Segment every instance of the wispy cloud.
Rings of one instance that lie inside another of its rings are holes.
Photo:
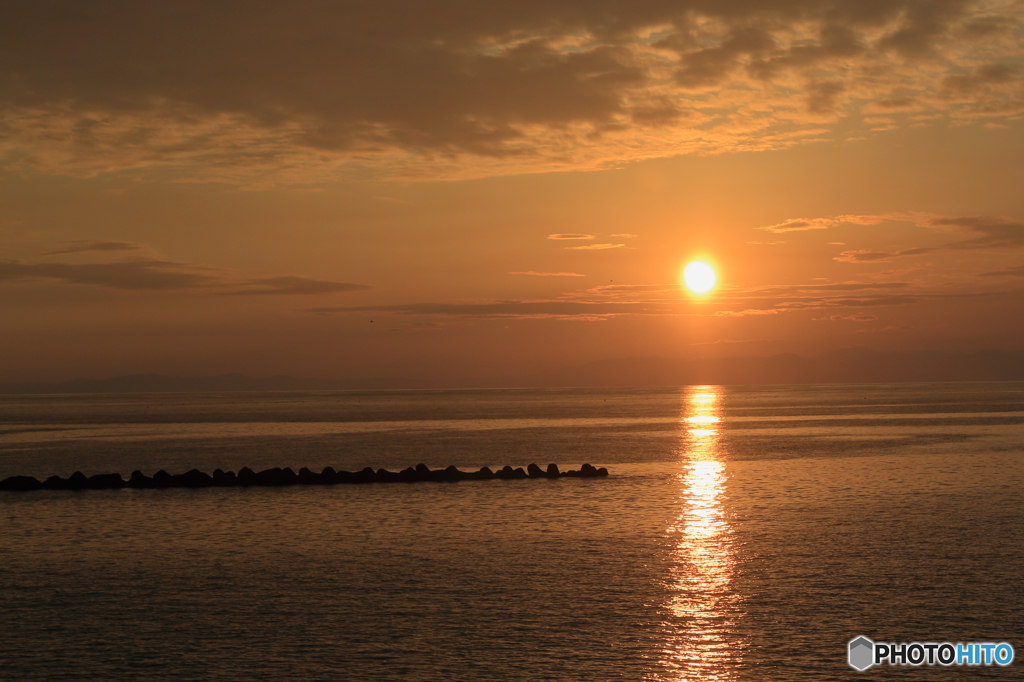
[[[624,248],[626,244],[622,243],[617,244],[607,243],[599,243],[597,244],[593,244],[571,247],[564,247],[569,250],[602,250]]]
[[[136,260],[127,262],[79,264],[59,263],[29,264],[16,261],[0,262],[0,281],[39,279],[49,279],[71,284],[84,284],[123,290],[175,290],[195,288],[211,285],[219,279],[215,276],[185,264],[158,260]]]
[[[584,277],[585,275],[573,272],[547,272],[525,271],[517,271],[513,272],[509,272],[510,275],[523,275],[547,277]]]
[[[739,340],[725,339],[719,339],[714,341],[691,343],[690,346],[707,346],[730,345],[739,345],[759,343],[765,343],[772,342],[772,339],[743,339]]]
[[[842,282],[829,284],[821,283],[785,285],[771,285],[751,288],[743,291],[746,295],[789,294],[796,292],[841,292],[896,289],[904,289],[911,285],[907,282]]]
[[[851,321],[862,322],[873,321],[879,319],[877,316],[862,314],[856,315],[832,315],[827,317],[817,318],[811,318],[815,321]]]
[[[888,262],[895,258],[931,253],[940,250],[939,248],[914,248],[893,252],[879,252],[868,250],[852,250],[842,252],[837,256],[832,259],[841,262],[861,263],[870,262]]]
[[[515,300],[475,303],[421,303],[373,306],[347,307],[318,307],[307,309],[309,313],[326,314],[379,313],[405,315],[482,318],[542,319],[547,318],[562,319],[599,320],[623,314],[643,314],[646,310],[643,305],[630,303],[589,303],[570,301],[523,301]]]
[[[891,251],[879,251],[868,249],[851,249],[842,252],[833,260],[854,263],[887,262],[898,258],[921,255],[942,251],[973,250],[1024,247],[1024,221],[1006,216],[978,215],[966,216],[944,216],[931,213],[907,211],[882,214],[850,215],[808,219],[791,219],[760,229],[776,233],[828,229],[842,224],[855,225],[878,225],[888,221],[910,223],[917,226],[945,231],[961,231],[975,236],[971,238],[935,246],[915,247]],[[828,242],[833,245],[846,246],[845,242]]]
[[[875,262],[886,262],[898,258],[941,252],[973,250],[1010,249],[1024,247],[1024,221],[1004,216],[944,216],[918,213],[914,214],[897,214],[882,216],[844,216],[864,220],[863,224],[876,224],[886,220],[903,220],[923,227],[936,228],[952,228],[976,235],[972,238],[930,247],[918,247],[888,252],[882,252],[865,249],[845,251],[834,257],[835,261],[856,263]],[[868,223],[869,219],[877,222]]]
[[[1024,277],[1024,265],[1007,268],[1002,270],[981,273],[980,276],[987,277]]]
[[[297,276],[280,276],[276,277],[252,280],[246,283],[246,288],[239,289],[228,293],[235,295],[318,295],[367,290],[372,288],[365,285],[329,281]]]
[[[780,233],[815,230],[827,229],[836,223],[830,219],[814,219],[810,220],[804,219],[790,219],[781,223],[761,228],[764,230],[775,233]]]
[[[61,242],[57,247],[45,252],[45,255],[54,255],[93,252],[128,251],[144,249],[143,245],[117,241],[104,241],[76,240],[72,241]]]
[[[320,295],[365,290],[372,288],[364,285],[328,281],[296,276],[285,276],[247,280],[239,280],[213,268],[164,260],[148,259],[105,263],[26,263],[14,260],[0,262],[0,282],[47,280],[73,285],[87,285],[127,291],[161,291],[188,290],[231,295]]]
[[[595,235],[576,233],[558,233],[554,234],[549,234],[546,239],[553,240],[587,240],[594,239]]]
[[[888,293],[909,287],[908,283],[865,283],[848,282],[831,284],[782,285],[746,291],[737,290],[721,292],[712,298],[695,301],[682,294],[678,284],[650,285],[606,285],[569,293],[555,299],[484,301],[449,303],[414,303],[362,306],[321,306],[305,309],[309,313],[325,315],[373,314],[430,317],[600,320],[621,316],[667,316],[744,317],[827,310],[837,311],[835,319],[866,321],[873,317],[862,312],[840,314],[839,310],[905,306],[953,295],[921,293]],[[990,293],[955,295],[961,297],[985,297]]]

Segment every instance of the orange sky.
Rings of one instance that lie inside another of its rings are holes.
[[[135,373],[448,378],[514,375],[612,358],[803,354],[860,346],[886,350],[1024,350],[1024,4],[1003,1],[733,0],[666,2],[439,2],[427,3],[29,3],[5,13],[0,39],[0,382],[98,377]],[[681,266],[698,255],[719,267],[720,287],[706,298],[690,298],[679,286]]]

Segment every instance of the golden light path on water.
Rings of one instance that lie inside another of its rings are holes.
[[[666,643],[657,679],[680,680],[734,680],[743,649],[743,642],[733,634],[735,625],[743,615],[740,596],[733,587],[736,562],[733,531],[723,506],[726,471],[722,456],[720,438],[722,388],[714,386],[692,386],[684,389],[680,422],[679,516],[668,530],[671,547],[672,561],[667,585],[670,595],[667,608],[671,618],[665,624]]]

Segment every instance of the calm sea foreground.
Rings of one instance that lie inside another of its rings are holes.
[[[92,473],[280,466],[340,468],[541,464],[607,466],[610,478],[277,488],[0,493],[0,678],[15,680],[131,679],[136,680],[830,680],[873,675],[899,679],[1019,678],[1024,654],[1024,383],[475,391],[39,396],[0,398],[0,476]],[[846,663],[846,644],[860,634],[878,641],[1010,642],[1020,659],[1008,667],[884,667],[857,674]]]

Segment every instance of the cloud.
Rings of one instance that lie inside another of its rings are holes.
[[[44,252],[47,255],[54,255],[78,253],[101,251],[126,251],[143,249],[144,247],[139,244],[115,241],[102,241],[76,240],[63,242],[55,248]]]
[[[621,233],[619,234],[611,234],[610,236],[614,238],[623,238],[630,239],[637,238],[639,235],[628,233]]]
[[[774,341],[773,339],[746,339],[740,340],[721,339],[713,341],[692,343],[688,345],[692,346],[723,345],[751,344],[756,343],[766,343]]]
[[[962,228],[974,233],[980,233],[979,237],[947,245],[945,248],[958,250],[966,249],[1013,248],[1024,246],[1024,221],[1002,216],[940,216],[927,221],[929,226],[950,226]]]
[[[888,220],[914,220],[918,215],[927,215],[910,212],[903,213],[895,213],[876,215],[840,215],[832,219],[836,224],[843,223],[862,225],[876,225]]]
[[[939,252],[970,250],[1008,249],[1024,247],[1024,221],[1004,216],[938,216],[929,214],[913,213],[882,216],[843,216],[847,218],[855,218],[865,221],[861,224],[874,224],[867,221],[900,220],[910,221],[922,227],[937,228],[950,227],[978,235],[973,238],[949,243],[934,247],[920,247],[905,249],[893,252],[880,252],[868,250],[851,250],[842,252],[832,260],[855,263],[872,262],[886,262],[896,258]]]
[[[334,282],[296,276],[284,276],[241,281],[225,276],[211,268],[150,258],[110,263],[51,263],[31,264],[18,261],[0,261],[0,282],[28,280],[55,280],[65,284],[98,286],[117,290],[142,291],[192,290],[235,295],[319,295],[371,289],[364,285]]]
[[[548,277],[550,276],[559,277],[583,277],[586,275],[572,272],[546,272],[524,271],[519,271],[515,272],[509,272],[510,275],[524,275]]]
[[[64,283],[93,285],[122,290],[179,290],[206,286],[218,281],[215,277],[184,264],[157,260],[138,260],[118,263],[69,264],[65,263],[28,264],[17,261],[0,262],[0,281],[36,279],[54,279]]]
[[[764,287],[757,287],[746,291],[745,293],[755,293],[760,295],[769,294],[782,294],[796,292],[839,292],[892,289],[902,289],[911,286],[906,282],[843,282],[845,283],[817,284],[775,285]]]
[[[880,328],[863,328],[854,330],[854,333],[881,333],[899,331],[905,331],[915,329],[913,326],[901,325],[893,325]]]
[[[322,314],[383,313],[401,315],[440,316],[449,317],[541,319],[546,318],[596,320],[623,314],[649,314],[655,311],[641,304],[627,303],[589,303],[570,301],[500,301],[479,303],[422,303],[374,306],[344,307],[319,307],[307,309],[309,313]]]
[[[999,63],[992,63],[975,67],[969,73],[948,75],[943,78],[941,83],[948,95],[955,96],[971,95],[981,90],[988,90],[994,85],[1005,84],[1019,79],[1019,69],[1014,65]]]
[[[563,294],[562,298],[577,299],[592,301],[602,301],[613,300],[639,302],[662,302],[667,301],[678,302],[680,295],[681,283],[665,283],[667,284],[643,285],[621,285],[611,284],[592,287],[580,292],[570,292]]]
[[[903,220],[918,214],[904,213],[880,215],[841,215],[829,218],[821,218],[807,219],[803,218],[789,219],[778,224],[761,228],[760,229],[776,233],[827,229],[843,223],[863,225],[875,225],[887,220]]]
[[[985,277],[1002,277],[1006,276],[1013,277],[1024,277],[1024,265],[1020,266],[1016,266],[997,271],[986,272],[979,275]]]
[[[938,248],[912,248],[891,253],[866,250],[852,250],[842,252],[832,260],[842,262],[860,263],[867,262],[887,262],[895,258],[916,255],[920,255],[942,250]]]
[[[365,306],[322,306],[305,309],[309,313],[323,315],[358,315],[373,314],[491,319],[556,319],[597,321],[619,316],[689,316],[736,317],[779,314],[788,312],[827,309],[903,306],[931,298],[927,295],[891,295],[885,293],[849,296],[847,291],[856,290],[903,288],[905,283],[855,285],[847,282],[842,290],[823,285],[794,286],[785,291],[765,291],[754,293],[726,293],[715,298],[695,301],[683,295],[678,284],[654,285],[606,285],[568,294],[554,300],[511,300],[456,303],[415,303]],[[807,289],[811,293],[801,293],[800,289]]]
[[[920,103],[916,98],[908,97],[896,97],[892,98],[887,98],[878,100],[869,104],[863,108],[867,111],[875,111],[890,112],[898,110],[904,111],[907,110],[915,110],[920,107]]]
[[[624,248],[626,244],[597,243],[599,244],[593,244],[571,247],[564,247],[569,250],[602,250]]]
[[[328,281],[296,276],[280,276],[276,277],[259,279],[249,281],[247,285],[255,287],[229,292],[234,295],[317,295],[367,290],[372,288],[365,285]]]
[[[791,219],[759,229],[777,233],[826,229],[842,224],[866,225],[877,225],[887,221],[910,222],[920,227],[933,228],[952,228],[977,235],[973,238],[932,247],[916,247],[891,252],[875,251],[868,249],[853,249],[842,252],[832,260],[855,263],[874,262],[886,262],[896,258],[919,255],[942,251],[969,250],[1024,247],[1024,221],[1005,216],[978,215],[968,216],[945,216],[922,212],[907,211],[883,214],[853,215],[841,215],[832,217],[807,219]],[[829,242],[829,244],[846,246],[845,242]]]
[[[21,3],[6,10],[0,29],[0,141],[6,165],[34,172],[84,175],[153,169],[198,181],[302,183],[368,168],[395,178],[474,177],[493,174],[604,168],[627,161],[684,154],[783,148],[832,135],[827,125],[865,111],[963,117],[1007,117],[1020,112],[1021,3],[972,0],[828,0],[647,0],[632,3],[523,0],[480,4],[457,0],[431,2],[327,3],[310,0],[247,4],[156,1],[141,3],[95,3],[76,11],[54,2]]]
[[[751,316],[774,315],[784,311],[779,309],[765,308],[759,309],[722,310],[714,312],[715,317],[746,317]]]
[[[561,233],[557,234],[549,234],[546,239],[553,240],[585,240],[594,239],[595,235],[576,233]]]
[[[803,219],[790,219],[775,225],[759,228],[774,233],[780,233],[827,229],[837,223],[832,219],[815,219],[811,220]]]
[[[877,316],[862,314],[857,315],[833,315],[828,317],[818,318],[811,318],[815,321],[853,321],[862,322],[873,321],[879,319]]]

